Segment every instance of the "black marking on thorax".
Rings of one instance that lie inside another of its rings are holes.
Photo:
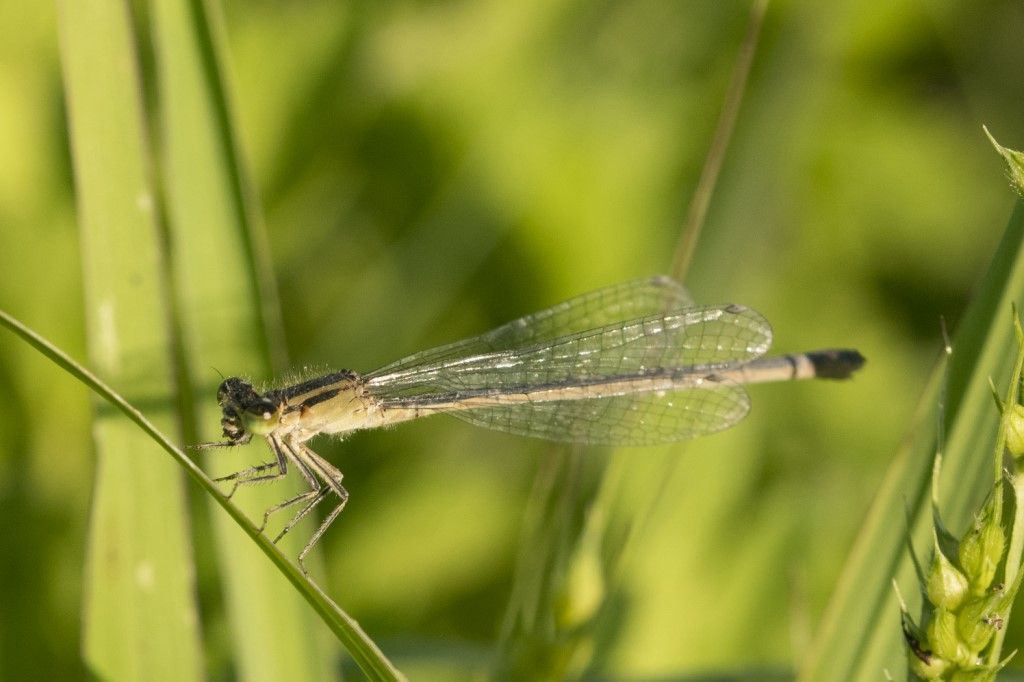
[[[341,391],[341,389],[324,390],[310,397],[301,403],[289,406],[285,412],[292,412],[298,410],[303,412],[319,403],[329,400],[337,396]]]
[[[350,370],[340,370],[340,371],[319,377],[271,392],[285,400],[290,400],[305,393],[309,393],[342,381],[351,380],[356,378],[357,374]],[[317,395],[310,399],[317,402],[327,399]],[[327,397],[332,397],[337,394],[337,390],[333,394]]]
[[[280,389],[272,392],[276,398],[287,404],[285,412],[290,413],[297,411],[303,412],[316,405],[336,397],[341,392],[341,388],[327,388],[337,384],[354,380],[359,375],[349,370],[343,370]],[[309,395],[301,403],[290,404],[293,400],[305,395]]]

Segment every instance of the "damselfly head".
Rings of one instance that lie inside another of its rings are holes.
[[[247,442],[254,433],[262,435],[272,429],[274,419],[280,411],[281,407],[280,401],[274,401],[256,391],[248,382],[236,377],[225,379],[218,389],[218,402],[223,411],[221,423],[224,436],[234,443]]]

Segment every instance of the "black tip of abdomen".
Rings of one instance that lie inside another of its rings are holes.
[[[806,355],[813,365],[815,370],[815,376],[819,378],[838,379],[849,378],[852,373],[862,367],[866,360],[859,351],[851,349],[832,349],[808,352]]]

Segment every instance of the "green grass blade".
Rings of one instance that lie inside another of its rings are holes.
[[[149,171],[150,159],[131,27],[124,2],[102,1],[93,3],[59,2],[61,45],[80,228],[89,354],[98,371],[132,399],[152,405],[153,419],[166,432],[179,428],[170,407],[175,393],[164,266]],[[97,465],[85,569],[84,657],[92,672],[103,679],[176,680],[202,679],[204,666],[199,638],[187,514],[181,476],[171,461],[159,455],[152,441],[117,414],[98,408],[94,422]]]
[[[376,645],[369,639],[356,622],[346,614],[317,586],[296,570],[291,561],[255,527],[243,511],[222,495],[209,477],[149,419],[101,379],[4,311],[0,310],[0,324],[13,332],[88,387],[100,397],[121,412],[147,436],[147,444],[155,443],[172,457],[217,503],[296,588],[331,631],[346,647],[362,670],[372,679],[389,680],[403,680],[402,674],[390,664]]]
[[[911,613],[921,607],[914,572],[905,542],[907,517],[916,548],[927,547],[931,531],[930,476],[937,439],[935,418],[943,368],[937,366],[907,442],[896,455],[860,533],[813,644],[802,665],[800,680],[881,680],[884,668],[894,673],[905,668],[905,653],[898,623],[898,606],[889,579],[894,576],[908,598]],[[992,483],[991,453],[997,433],[998,415],[992,403],[988,378],[1004,376],[1011,364],[1015,348],[1010,305],[1024,298],[1024,209],[1018,204],[988,271],[954,338],[944,419],[945,449],[943,464],[941,506],[944,520],[956,533],[963,529]]]

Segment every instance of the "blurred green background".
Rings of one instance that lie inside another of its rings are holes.
[[[727,433],[672,448],[680,462],[625,565],[616,632],[606,634],[600,658],[608,675],[641,677],[793,665],[812,634],[870,500],[939,355],[939,316],[955,325],[1014,205],[981,124],[1009,147],[1024,148],[1024,7],[1019,2],[772,3],[738,126],[687,285],[700,302],[744,302],[774,322],[777,351],[852,345],[869,357],[867,368],[851,383],[754,387],[751,417]],[[480,331],[586,290],[667,270],[748,18],[745,2],[229,2],[225,14],[237,119],[267,225],[293,366],[369,370],[411,352]],[[350,506],[323,541],[330,592],[411,675],[438,649],[482,658],[494,643],[509,596],[533,474],[554,447],[438,418],[316,446],[345,472]],[[83,553],[91,490],[90,400],[85,390],[10,335],[0,342],[0,568],[0,670],[11,675],[78,675]],[[48,3],[6,2],[0,10],[0,305],[79,358],[85,358],[78,242],[53,8]],[[211,569],[199,567],[205,642],[211,659],[223,658],[229,637]],[[201,560],[209,560],[207,520],[201,512],[193,522]],[[212,664],[213,676],[230,676],[229,666]],[[246,367],[216,367],[221,373],[246,374]],[[631,452],[642,467],[649,450]]]

